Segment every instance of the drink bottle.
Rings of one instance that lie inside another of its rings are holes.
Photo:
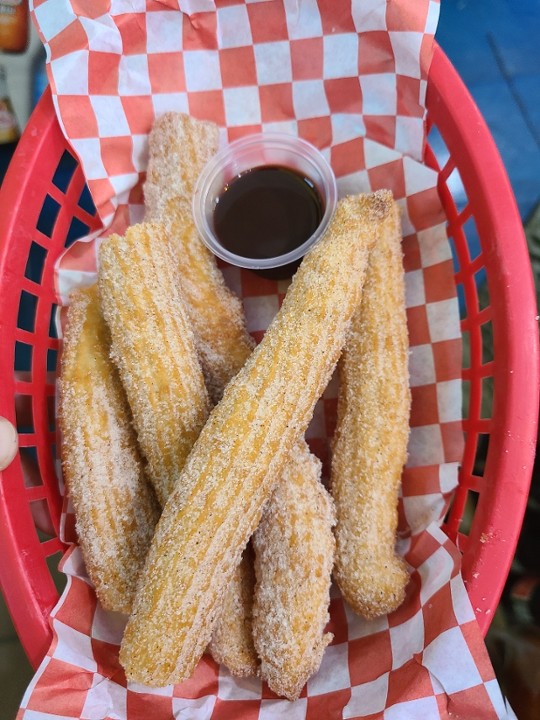
[[[12,53],[21,53],[25,51],[28,45],[29,39],[29,13],[27,0],[0,0],[0,51]]]

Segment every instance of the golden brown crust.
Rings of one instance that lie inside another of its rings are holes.
[[[253,612],[253,630],[255,646],[261,662],[260,674],[274,692],[291,700],[297,699],[310,676],[319,669],[324,650],[333,637],[323,631],[329,618],[329,597],[335,545],[332,528],[335,523],[335,511],[332,499],[320,482],[321,463],[310,452],[305,442],[301,442],[293,450],[280,481],[273,493],[254,536],[256,584]]]
[[[338,421],[332,458],[331,486],[337,509],[335,577],[346,600],[357,613],[370,618],[391,612],[403,602],[408,575],[405,563],[395,552],[398,495],[409,432],[410,393],[408,381],[408,337],[406,321],[399,213],[397,207],[382,227],[382,237],[371,251],[361,305],[353,318],[351,329],[340,364],[341,385],[338,403]]]
[[[197,441],[160,519],[140,582],[133,613],[127,625],[119,656],[129,679],[151,685],[166,685],[189,677],[209,641],[222,600],[244,548],[258,524],[264,504],[274,488],[295,442],[304,433],[316,402],[326,386],[341,351],[354,309],[360,301],[368,253],[376,238],[376,227],[381,219],[372,207],[380,205],[381,195],[352,197],[342,201],[324,238],[308,253],[294,278],[281,309],[248,361],[227,387],[219,405],[212,412]]]
[[[160,117],[153,126],[149,140],[149,162],[147,178],[144,188],[146,217],[164,224],[172,249],[176,254],[187,311],[195,334],[197,348],[207,387],[213,402],[218,402],[227,383],[242,366],[254,347],[254,342],[247,332],[241,302],[227,287],[212,252],[200,240],[191,214],[191,200],[195,183],[206,162],[215,154],[218,146],[218,127],[212,123],[200,121],[183,114],[170,112]]]
[[[62,438],[61,448],[63,476],[76,513],[76,527],[88,574],[95,586],[97,595],[104,609],[130,613],[136,584],[159,516],[158,503],[145,477],[128,406],[117,372],[109,358],[109,334],[99,309],[97,287],[93,287],[74,294],[68,311],[59,384],[59,400],[58,417]]]
[[[155,121],[149,139],[149,165],[145,190],[146,217],[163,223],[172,249],[175,253],[187,311],[194,333],[195,342],[209,395],[215,404],[221,399],[225,386],[244,364],[254,347],[253,340],[247,331],[241,301],[227,288],[215,257],[200,240],[191,214],[191,197],[195,183],[204,165],[218,148],[218,127],[212,123],[196,120],[184,114],[170,112]],[[254,576],[250,552],[238,567],[223,603],[223,609],[215,626],[209,650],[215,660],[225,665],[234,675],[243,676],[255,674],[258,664],[251,634],[251,612],[253,597]]]
[[[113,235],[101,244],[99,255],[99,287],[104,315],[111,331],[113,360],[118,368],[132,412],[140,446],[148,462],[148,474],[154,485],[160,503],[164,505],[181,471],[187,457],[208,415],[210,405],[196,351],[193,334],[179,286],[174,260],[164,229],[158,224],[139,224],[128,229],[124,237]]]
[[[220,400],[225,386],[244,364],[256,344],[247,332],[242,304],[238,298],[226,285],[222,274],[216,263],[215,257],[200,240],[190,214],[182,209],[182,204],[170,200],[166,226],[171,247],[176,255],[181,277],[182,288],[190,321],[194,331],[199,358],[210,397],[215,404]]]
[[[241,677],[256,676],[259,664],[253,641],[252,613],[255,578],[251,545],[248,545],[242,556],[242,560],[235,570],[233,576],[223,600],[218,620],[213,629],[212,638],[208,648],[215,661],[226,666],[233,675]]]
[[[167,203],[172,199],[184,200],[190,206],[195,184],[204,166],[217,151],[219,143],[219,130],[216,124],[195,119],[185,113],[167,112],[156,119],[149,135],[149,155],[146,179],[144,190],[146,214],[149,221],[163,221],[168,213]]]

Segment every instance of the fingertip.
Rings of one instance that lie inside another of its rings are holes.
[[[18,450],[18,436],[16,428],[6,418],[0,417],[0,471],[8,467],[13,460]]]

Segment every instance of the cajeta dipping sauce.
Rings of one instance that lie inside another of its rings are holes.
[[[314,183],[307,177],[292,169],[276,165],[256,167],[242,172],[229,182],[218,197],[214,211],[213,223],[215,233],[222,246],[231,252],[246,258],[271,258],[289,253],[307,241],[319,227],[325,210],[323,201]]]

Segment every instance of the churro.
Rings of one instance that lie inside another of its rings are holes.
[[[242,560],[234,571],[232,579],[225,594],[219,616],[213,629],[212,636],[208,649],[215,661],[225,666],[234,676],[255,676],[258,671],[259,662],[255,650],[253,639],[252,612],[255,577],[251,545],[249,543],[242,556]]]
[[[158,687],[189,677],[207,645],[225,593],[246,544],[259,523],[263,507],[272,492],[293,447],[308,425],[316,402],[328,382],[341,352],[353,313],[360,300],[368,254],[376,238],[378,226],[390,210],[388,193],[376,193],[342,200],[324,237],[306,256],[292,282],[281,308],[261,341],[229,385],[202,430],[162,513],[140,581],[132,615],[126,627],[119,657],[129,679]]]
[[[409,428],[410,394],[408,379],[408,337],[406,321],[399,213],[396,206],[383,225],[381,238],[371,251],[361,305],[355,314],[340,364],[341,383],[338,404],[338,417],[331,471],[331,486],[337,509],[335,578],[346,600],[357,613],[370,618],[391,612],[402,603],[408,578],[405,562],[395,553],[398,496],[402,470],[406,457]]]
[[[246,330],[242,304],[226,285],[214,255],[200,240],[192,217],[191,200],[195,183],[204,165],[218,149],[219,132],[215,124],[194,119],[187,115],[170,112],[157,119],[149,136],[149,159],[147,177],[144,187],[146,218],[163,223],[180,269],[182,288],[188,314],[195,333],[195,340],[208,391],[213,401],[218,402],[225,386],[230,379],[243,365],[255,344]]]
[[[199,237],[192,218],[191,199],[196,181],[203,167],[218,148],[219,132],[215,124],[194,119],[185,114],[169,112],[157,119],[149,136],[149,164],[144,188],[146,217],[163,223],[173,250],[177,255],[179,274],[187,310],[194,332],[196,346],[210,396],[214,403],[218,402],[227,383],[243,367],[255,344],[246,328],[241,302],[227,287],[214,255],[206,248]],[[258,664],[251,633],[251,616],[254,582],[251,553],[247,554],[237,569],[223,604],[223,610],[215,626],[209,650],[216,661],[222,663],[236,676],[254,675]]]
[[[62,460],[63,476],[75,510],[77,532],[86,567],[102,606],[106,609],[130,613],[136,584],[159,516],[158,504],[153,491],[145,478],[128,405],[118,374],[109,357],[109,332],[99,310],[97,287],[92,287],[74,294],[68,311],[66,331],[64,337],[59,390],[58,420],[62,438]]]
[[[256,587],[253,611],[253,630],[255,647],[261,661],[260,674],[274,692],[291,700],[297,699],[307,680],[319,668],[324,650],[334,636],[323,631],[329,618],[329,596],[335,544],[332,527],[335,523],[335,511],[332,499],[320,481],[321,464],[302,441],[295,447],[253,537],[255,556]]]
[[[148,474],[154,485],[160,504],[164,505],[178,478],[187,457],[209,413],[210,404],[194,343],[194,338],[179,285],[173,256],[164,229],[158,224],[139,224],[128,229],[124,237],[113,235],[101,244],[99,255],[99,287],[104,315],[111,331],[112,341],[111,355],[118,368],[132,412],[140,446],[148,464]]]
[[[146,179],[144,187],[145,208],[149,221],[163,221],[169,215],[169,200],[182,201],[190,206],[196,182],[205,165],[215,154],[219,145],[219,127],[214,123],[195,119],[187,114],[175,112],[166,112],[155,120],[149,135],[149,153]]]

